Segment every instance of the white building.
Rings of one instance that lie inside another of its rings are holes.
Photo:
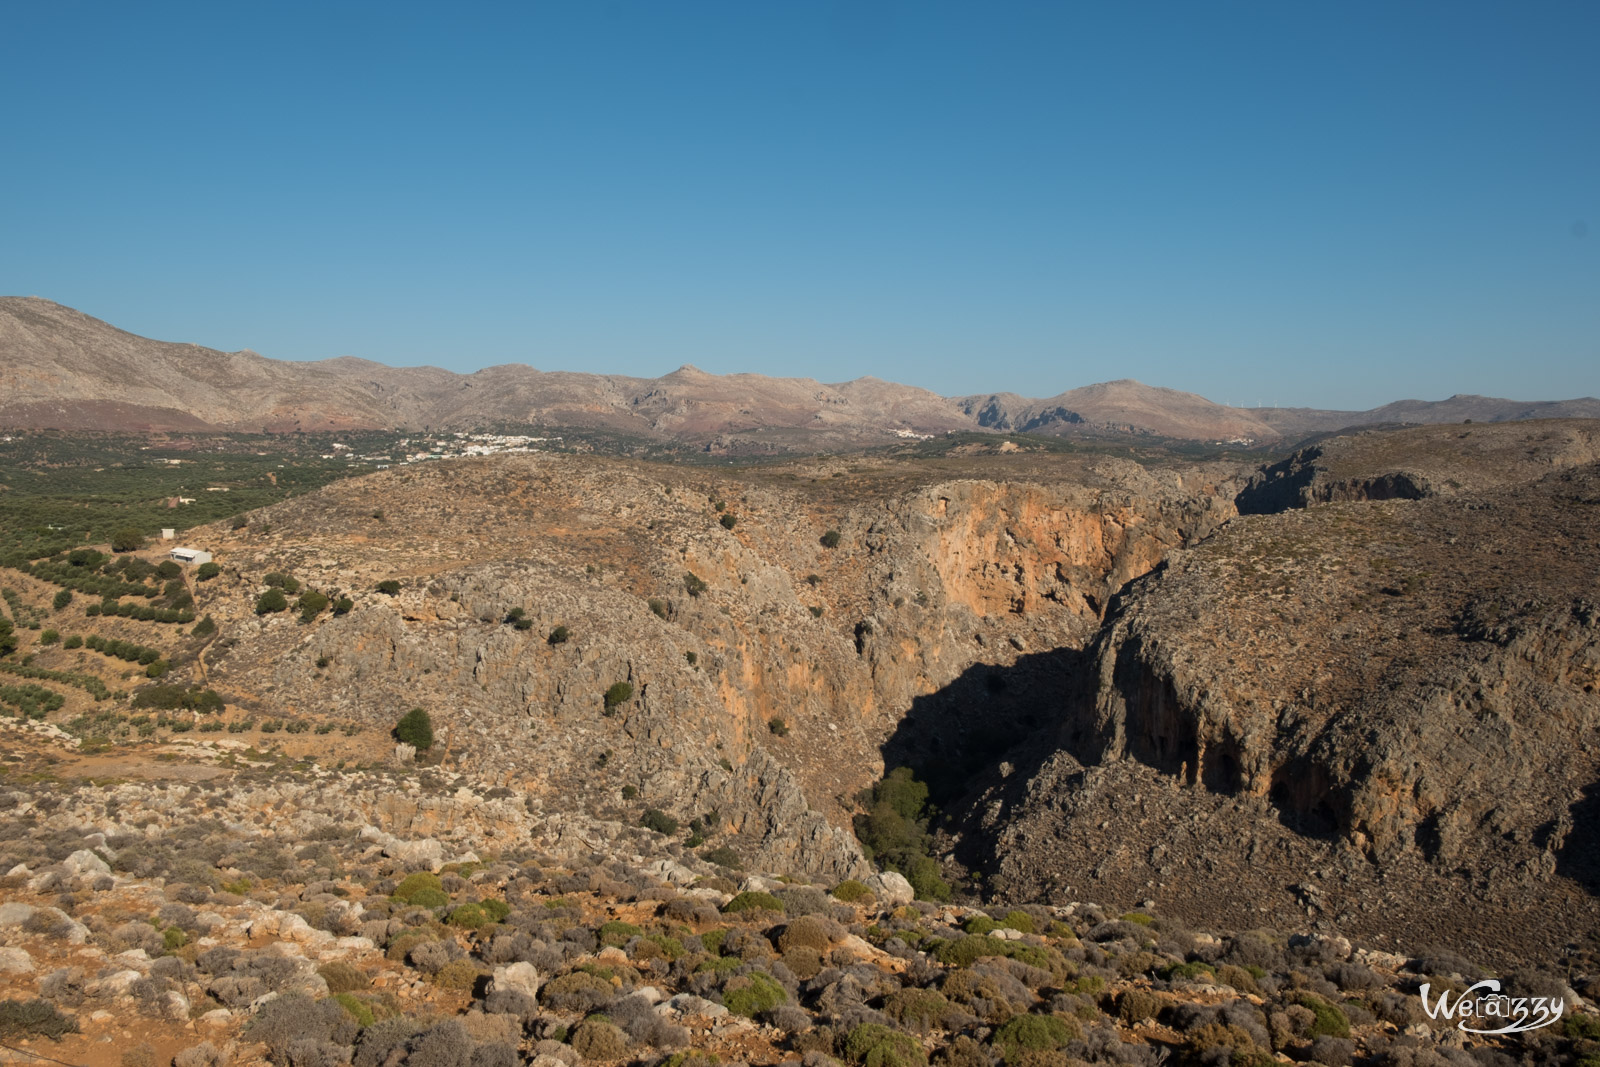
[[[200,564],[211,562],[213,558],[212,554],[206,551],[183,547],[176,547],[169,552],[170,558],[181,563],[192,564]]]

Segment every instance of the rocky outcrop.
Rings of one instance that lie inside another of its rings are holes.
[[[1171,554],[1163,568],[1133,583],[1092,650],[1094,663],[1057,719],[1050,753],[1014,781],[994,783],[972,809],[1002,883],[1021,899],[1110,886],[1194,914],[1309,916],[1333,930],[1419,939],[1455,929],[1514,958],[1600,928],[1600,879],[1587,819],[1600,778],[1600,596],[1591,563],[1600,548],[1593,508],[1600,495],[1600,467],[1589,465],[1497,489],[1419,500],[1337,504],[1237,520],[1201,545]],[[1401,877],[1412,881],[1412,899],[1392,899]]]
[[[1465,424],[1396,430],[1386,429],[1335,435],[1298,450],[1282,460],[1266,466],[1249,479],[1236,501],[1241,515],[1268,514],[1317,504],[1451,496],[1525,482],[1554,470],[1600,461],[1600,439],[1592,419],[1549,419],[1513,425],[1477,425],[1468,420]]]

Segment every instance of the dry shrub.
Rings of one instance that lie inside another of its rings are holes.
[[[777,948],[786,953],[796,947],[806,947],[822,952],[826,951],[832,942],[837,939],[837,923],[806,913],[786,924],[777,937]]]
[[[330,993],[334,994],[364,990],[370,986],[370,980],[364,971],[344,961],[333,961],[318,967],[318,974],[325,980]]]
[[[612,1023],[591,1019],[580,1024],[573,1033],[571,1041],[572,1047],[587,1060],[614,1060],[623,1058],[627,1053],[627,1041],[622,1031]]]
[[[147,1040],[134,1045],[123,1050],[120,1056],[121,1067],[156,1067],[155,1049]]]
[[[798,946],[784,953],[781,960],[800,981],[808,981],[820,973],[823,967],[823,958],[821,953],[813,948]]]
[[[431,980],[433,984],[442,989],[469,991],[473,989],[482,973],[476,964],[467,959],[457,959],[446,964],[434,973]]]

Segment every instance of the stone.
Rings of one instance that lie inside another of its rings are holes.
[[[520,992],[531,998],[536,998],[543,981],[541,974],[530,962],[521,961],[495,967],[488,992],[511,991]]]
[[[36,969],[31,955],[25,949],[10,947],[0,947],[0,973],[9,974],[21,974],[30,973]]]
[[[884,906],[895,907],[911,903],[915,898],[914,890],[907,879],[897,872],[885,871],[877,874],[868,879],[866,884],[874,893]]]
[[[444,848],[440,841],[430,838],[408,841],[396,840],[384,847],[384,855],[396,860],[412,869],[426,868],[431,871],[437,871],[444,866]]]
[[[85,849],[71,853],[61,864],[69,875],[76,878],[93,878],[98,876],[111,874],[111,868],[104,860],[92,851]]]
[[[19,902],[8,902],[0,905],[0,927],[15,926],[20,926],[33,916],[36,910],[34,906]]]
[[[729,1010],[724,1006],[691,994],[679,994],[670,998],[662,1006],[679,1015],[703,1016],[709,1018],[721,1018],[729,1014]]]

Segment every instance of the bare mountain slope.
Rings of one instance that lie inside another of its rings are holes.
[[[719,434],[772,429],[806,430],[821,445],[887,440],[897,428],[931,432],[972,428],[972,422],[932,392],[867,378],[838,385],[750,374],[715,376],[689,366],[657,379],[569,372],[545,372],[519,364],[500,365],[464,376],[435,368],[396,368],[349,357],[306,363],[275,362],[248,351],[234,353],[140,338],[63,306],[33,297],[0,299],[0,425],[12,427],[163,429],[322,430],[352,428],[464,428],[500,422],[605,429],[661,439],[698,440]]]
[[[995,431],[1071,436],[1142,435],[1204,441],[1264,443],[1360,424],[1598,416],[1600,401],[1522,402],[1461,395],[1442,402],[1403,401],[1367,412],[1231,408],[1192,394],[1122,380],[1080,387],[1043,400],[1002,393],[946,399],[926,390],[866,377],[839,384],[752,374],[712,375],[689,365],[655,379],[538,369],[520,364],[501,365],[462,375],[432,367],[398,368],[350,357],[299,363],[140,338],[61,305],[37,298],[0,298],[0,427],[135,430],[228,430],[463,429],[498,424],[600,429],[656,440],[778,451],[810,451],[886,443],[898,432]]]
[[[1041,401],[1005,394],[959,398],[958,405],[986,428],[1058,435],[1072,434],[1087,429],[1191,439],[1268,441],[1278,438],[1281,432],[1245,411],[1219,405],[1197,395],[1123,379],[1074,389]]]

